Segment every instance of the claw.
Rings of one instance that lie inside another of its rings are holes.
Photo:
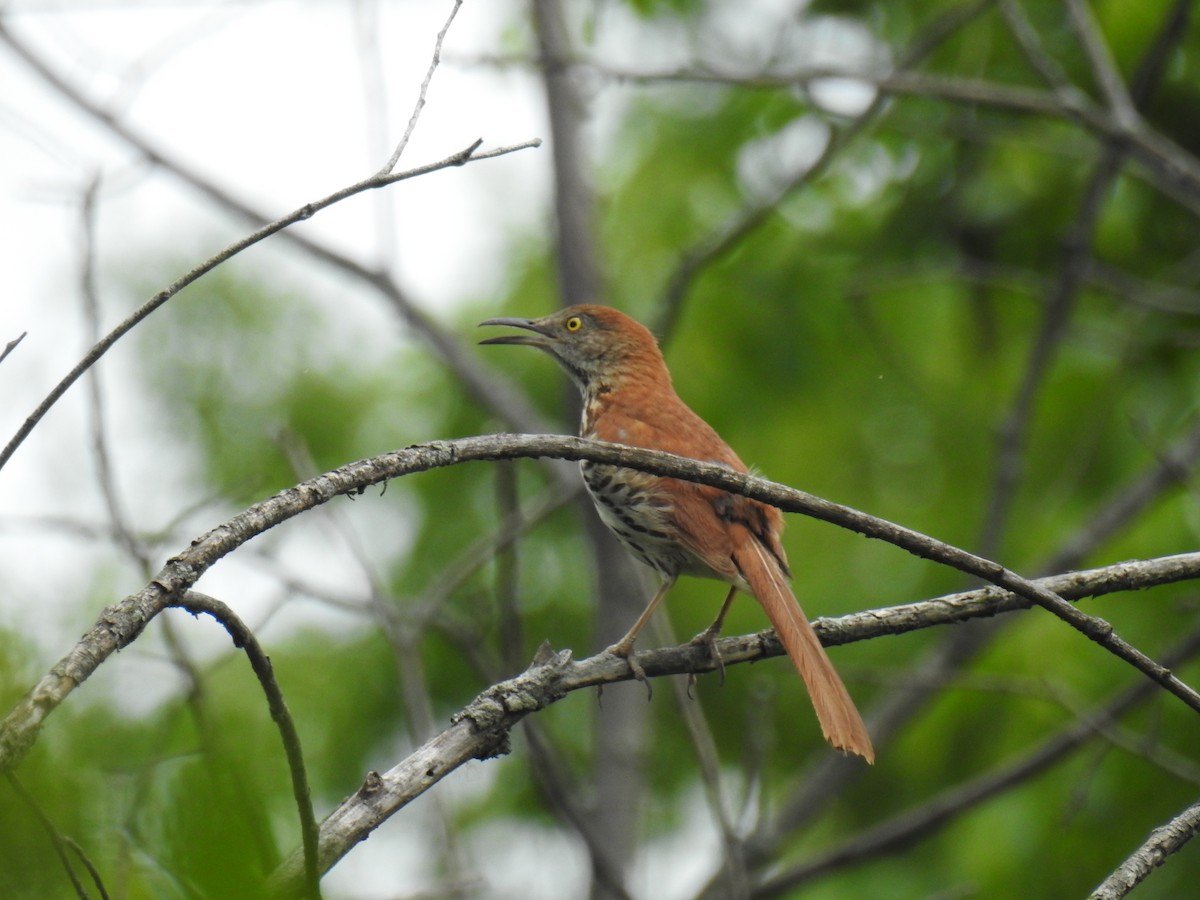
[[[652,701],[653,688],[641,664],[637,661],[635,652],[632,647],[627,647],[617,644],[607,648],[606,652],[625,660],[629,667],[635,679],[643,683],[647,690],[647,699]]]
[[[709,628],[693,637],[690,644],[705,647],[720,676],[720,685],[724,686],[726,673],[723,660],[717,647],[717,641],[718,633],[711,628]]]

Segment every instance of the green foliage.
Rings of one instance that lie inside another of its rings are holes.
[[[636,11],[640,16],[649,17],[660,15],[666,12],[683,13],[694,11],[703,6],[698,0],[628,0],[630,7]]]
[[[790,88],[667,84],[636,94],[601,165],[599,235],[612,302],[650,322],[674,321],[663,341],[679,392],[762,474],[992,556],[1032,576],[1194,425],[1199,368],[1195,214],[1129,165],[1100,194],[1095,224],[1078,229],[1104,147],[1073,123],[926,97],[898,97],[821,172],[793,189],[687,283],[676,318],[663,308],[681,260],[784,184],[761,153],[790,128],[839,136],[847,125]],[[519,659],[500,660],[504,604],[492,557],[470,550],[494,535],[502,516],[496,465],[470,465],[429,472],[336,507],[346,517],[384,515],[394,521],[396,541],[369,556],[378,596],[407,646],[368,614],[337,635],[306,627],[274,638],[270,653],[301,733],[318,808],[325,810],[420,737],[404,692],[418,675],[438,726],[489,683],[525,664],[543,638],[580,656],[594,652],[593,574],[577,506],[566,506],[524,532],[512,551],[523,644]],[[190,447],[197,492],[239,507],[297,482],[311,460],[318,471],[410,441],[485,432],[498,427],[447,368],[419,346],[360,356],[318,298],[275,291],[271,281],[226,268],[205,279],[142,332],[138,357],[177,453]],[[247,666],[239,656],[204,669],[197,695],[173,697],[141,720],[94,702],[58,714],[19,776],[60,829],[80,837],[105,873],[120,871],[127,896],[248,896],[298,838],[280,742]],[[806,896],[1080,896],[1158,825],[1195,792],[1165,763],[1200,746],[1197,720],[1169,697],[1138,709],[1117,723],[1132,738],[1123,745],[1097,738],[1050,769],[858,869],[831,874]],[[915,716],[817,828],[786,843],[780,867],[1012,763],[1136,680],[1131,669],[1037,609],[992,626],[973,624],[837,648],[832,654],[863,708],[914,682],[928,653],[969,628],[996,627],[994,638]],[[697,693],[724,773],[772,813],[825,746],[788,662],[777,660],[698,679]],[[902,603],[969,587],[958,574],[822,524],[793,518],[785,535],[801,602],[814,617]],[[698,791],[698,766],[683,716],[665,687],[655,693],[644,747],[646,829],[652,839],[679,827],[684,801]],[[1192,550],[1200,537],[1194,482],[1162,494],[1074,566]],[[934,50],[922,72],[1043,89],[994,10]],[[483,316],[543,314],[556,304],[551,241],[518,235],[503,295],[442,320],[468,343]],[[1148,654],[1161,655],[1196,621],[1195,588],[1185,585],[1087,603]],[[519,734],[496,779],[447,815],[463,828],[509,820],[555,822]],[[983,548],[999,468],[998,447],[1053,301],[1066,286],[1071,298],[1020,432],[1018,474],[998,540]],[[0,894],[60,892],[62,883],[31,811],[6,796],[0,823]],[[1191,29],[1145,109],[1147,122],[1191,150],[1200,147],[1200,37]],[[904,5],[826,0],[810,8],[855,24],[894,52],[958,3]],[[577,694],[537,717],[570,773],[586,785],[596,758],[593,698]],[[1123,75],[1130,79],[1170,4],[1091,3]],[[561,374],[539,353],[485,357],[567,432]],[[1020,4],[1067,78],[1099,97],[1088,61],[1058,4]],[[724,586],[685,579],[667,604],[678,635],[700,631],[719,607]],[[1184,896],[1200,870],[1193,855],[1171,859],[1146,896]],[[11,707],[29,673],[10,639],[0,633],[0,688]],[[525,511],[549,483],[533,461],[509,469]],[[727,620],[729,633],[766,628],[760,609],[742,597]],[[700,3],[632,2],[640,16],[700,16]],[[1080,229],[1095,261],[1069,281],[1068,255]],[[1196,662],[1178,671],[1196,681]]]
[[[270,284],[220,269],[185,293],[170,310],[171,322],[138,334],[141,344],[138,357],[171,430],[193,447],[204,481],[235,502],[248,502],[295,483],[309,459],[320,471],[365,454],[375,445],[366,443],[403,394],[421,397],[425,362],[404,353],[380,360],[376,369],[365,367],[343,343],[335,314],[313,297],[279,292]]]

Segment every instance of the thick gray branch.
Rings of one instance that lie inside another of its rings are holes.
[[[1200,802],[1196,802],[1164,825],[1152,831],[1147,841],[1142,845],[1090,894],[1090,900],[1117,900],[1127,895],[1157,867],[1162,865],[1170,855],[1178,851],[1200,832]]]
[[[489,434],[485,436],[420,444],[347,464],[261,501],[193,541],[143,588],[103,611],[99,620],[0,723],[0,771],[16,766],[32,745],[46,716],[111,654],[131,643],[157,614],[191,588],[210,566],[254,537],[341,494],[357,494],[388,479],[471,461],[550,457],[611,463],[719,487],[891,543],[919,556],[969,573],[1048,609],[1143,672],[1194,708],[1200,710],[1200,695],[1161,666],[1116,636],[1108,624],[1075,609],[1057,594],[1000,566],[913,530],[788,487],[710,463],[620,445],[549,434]]]
[[[0,723],[0,772],[15,767],[31,747],[46,716],[108,656],[132,642],[155,615],[179,599],[217,561],[264,531],[340,495],[362,493],[367,487],[404,475],[471,461],[549,457],[623,465],[658,474],[712,485],[892,543],[914,554],[969,573],[1047,609],[1200,711],[1200,696],[1166,669],[1118,637],[1106,622],[1079,611],[1047,586],[1029,581],[999,565],[915,531],[792,488],[723,467],[647,450],[565,436],[496,434],[421,444],[354,462],[298,484],[256,504],[198,538],[165,565],[146,586],[103,611],[98,621]]]
[[[360,790],[345,801],[321,823],[318,856],[321,873],[330,868],[381,823],[465,762],[507,752],[509,732],[519,720],[580,689],[628,679],[631,675],[625,661],[605,653],[575,663],[567,650],[556,655],[544,649],[529,671],[493,686],[455,717],[452,725],[383,775],[371,773]],[[1025,608],[1029,602],[994,587],[919,602],[852,614],[835,619],[818,618],[812,622],[823,644],[830,646]],[[1200,552],[1145,561],[1127,562],[1104,568],[1043,578],[1037,584],[1076,599],[1200,577]],[[638,660],[651,677],[713,671],[716,667],[705,646],[689,644],[639,652]],[[727,667],[785,654],[773,630],[718,640],[721,662]],[[272,877],[276,892],[287,894],[300,889],[303,857],[297,849]],[[1093,725],[1085,722],[1082,735],[1091,734]]]

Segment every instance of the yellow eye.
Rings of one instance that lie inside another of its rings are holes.
[[[568,331],[573,333],[578,331],[583,327],[583,322],[581,318],[577,316],[574,316],[567,319],[565,323],[565,326]]]

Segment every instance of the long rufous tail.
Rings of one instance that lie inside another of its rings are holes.
[[[859,755],[870,764],[874,763],[874,749],[864,723],[853,701],[802,610],[780,568],[753,536],[745,532],[745,539],[735,542],[734,559],[755,597],[759,601],[806,686],[825,737],[834,748]]]

